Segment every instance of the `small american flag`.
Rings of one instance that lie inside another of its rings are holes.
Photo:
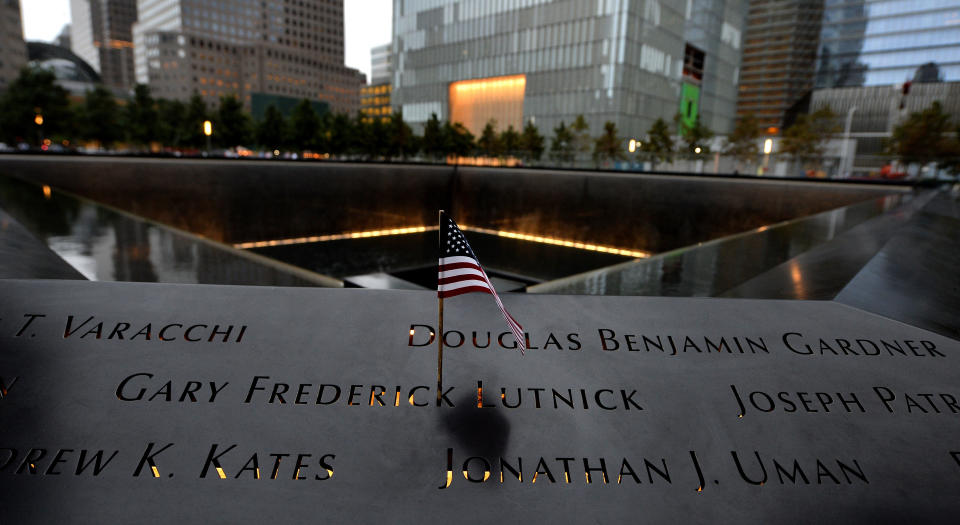
[[[507,311],[467,240],[454,221],[445,212],[441,212],[440,221],[440,252],[438,282],[438,297],[446,298],[473,292],[487,293],[492,295],[515,338],[519,349],[524,353],[525,347],[525,338],[523,328]]]

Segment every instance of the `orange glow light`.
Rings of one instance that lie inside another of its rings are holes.
[[[246,249],[279,246],[362,238],[366,238],[427,232],[438,230],[437,226],[419,226],[413,227],[396,228],[364,231],[281,239],[235,243],[233,247],[239,249]],[[461,230],[500,236],[520,240],[539,243],[637,258],[649,258],[653,252],[588,243],[545,236],[484,228],[466,225],[460,225]]]
[[[536,235],[525,234],[516,232],[497,230],[461,225],[461,229],[527,241],[541,243],[612,254],[621,255],[637,258],[647,258],[651,256],[651,252],[584,243],[580,242]]]
[[[492,119],[497,121],[497,132],[502,131],[511,125],[518,130],[522,129],[523,108],[526,80],[525,75],[494,77],[453,82],[449,87],[449,99],[450,121],[462,123],[472,134],[479,136],[484,126]]]
[[[234,248],[243,249],[276,246],[280,246],[349,239],[377,237],[391,235],[398,235],[416,233],[420,233],[428,231],[437,230],[437,226],[428,227],[424,226],[418,226],[416,227],[408,227],[345,233],[272,240],[247,242],[233,244]]]
[[[49,200],[51,198],[52,192],[51,188],[47,185],[43,185],[42,187],[42,191],[45,198]]]

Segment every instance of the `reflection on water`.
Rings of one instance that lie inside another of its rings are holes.
[[[0,206],[88,279],[110,281],[301,286],[342,286],[341,282],[248,253],[202,239],[59,192],[0,175]]]
[[[834,238],[844,232],[870,219],[880,216],[911,198],[909,193],[884,197],[777,224],[656,255],[648,259],[637,260],[529,287],[527,292],[538,293],[704,297],[717,296],[774,267]],[[792,283],[800,299],[805,294],[802,282],[794,282],[803,276],[791,273]]]

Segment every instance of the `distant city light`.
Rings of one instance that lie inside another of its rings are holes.
[[[772,139],[767,138],[764,142],[764,146],[763,150],[765,154],[769,155],[772,151],[773,147],[773,143]]]
[[[206,119],[203,123],[203,131],[204,135],[208,136],[208,137],[212,135],[212,125],[211,121],[207,120]]]
[[[42,115],[37,114],[35,117],[34,121],[38,126],[43,124],[44,120]]]
[[[637,148],[637,141],[634,139],[630,139],[628,147],[628,151],[631,153],[635,152]]]

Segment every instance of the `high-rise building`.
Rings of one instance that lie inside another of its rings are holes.
[[[99,74],[106,85],[121,89],[131,89],[134,85],[132,24],[137,20],[137,0],[70,0],[71,18],[70,40],[73,51],[93,67]]]
[[[824,12],[816,79],[816,88],[892,85],[910,81],[926,82],[960,81],[960,0],[886,1],[844,0],[827,0]]]
[[[391,81],[391,66],[392,44],[385,44],[371,49],[371,73],[370,84],[373,85]]]
[[[0,0],[0,90],[5,89],[10,82],[18,76],[20,70],[27,62],[27,51],[23,36],[20,8],[18,0]]]
[[[369,84],[361,88],[361,110],[368,122],[376,118],[386,121],[392,113],[391,98],[392,89],[391,80],[391,43],[371,48],[371,79]]]
[[[149,85],[157,96],[184,100],[197,92],[211,106],[217,105],[220,96],[236,95],[256,114],[272,103],[286,108],[300,99],[325,102],[334,111],[354,112],[359,109],[359,89],[364,82],[362,73],[344,66],[343,0],[139,0],[140,19],[134,27],[136,79]]]
[[[737,107],[738,116],[753,114],[769,133],[777,133],[783,128],[785,117],[789,109],[811,91],[815,72],[818,45],[824,9],[824,0],[751,0],[747,20]]]
[[[476,135],[489,119],[496,119],[500,131],[510,125],[517,129],[530,120],[547,134],[563,120],[568,124],[583,114],[594,136],[602,132],[605,121],[614,121],[621,137],[642,136],[658,117],[671,123],[677,114],[691,122],[697,119],[720,134],[728,132],[733,124],[741,45],[747,0],[689,0],[684,2],[601,0],[564,1],[542,0],[394,0],[393,107],[402,109],[405,120],[416,123],[426,121],[433,112],[441,118],[461,122]]]
[[[63,47],[67,49],[72,49],[71,34],[71,24],[65,24],[58,35],[54,41],[56,45]]]

